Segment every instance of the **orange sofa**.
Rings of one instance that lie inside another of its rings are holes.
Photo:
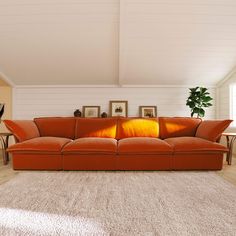
[[[223,154],[228,151],[226,147],[218,143],[220,137],[222,133],[230,124],[232,120],[209,120],[202,121],[202,119],[181,117],[163,117],[146,119],[142,118],[85,118],[63,117],[50,117],[48,118],[36,118],[33,120],[5,120],[5,125],[14,135],[16,143],[8,148],[8,152],[12,153],[13,168],[17,170],[131,170],[218,170],[222,169],[223,159]]]

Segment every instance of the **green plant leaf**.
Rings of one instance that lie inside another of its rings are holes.
[[[200,87],[196,87],[194,88],[189,88],[191,92],[192,93],[196,92],[196,90]]]
[[[199,109],[199,113],[198,113],[200,117],[204,117],[205,113],[204,109],[200,108],[202,109]]]
[[[210,96],[206,96],[202,98],[203,102],[208,102],[212,100],[213,100]]]
[[[207,103],[208,108],[209,107],[213,105],[212,103]]]
[[[200,88],[200,93],[203,94],[207,91],[207,88],[201,87]]]
[[[195,104],[193,101],[187,101],[186,106],[187,104],[190,108],[194,108]]]

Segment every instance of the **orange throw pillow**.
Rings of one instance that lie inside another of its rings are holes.
[[[117,135],[117,139],[120,139],[132,137],[149,137],[158,138],[159,136],[159,125],[158,118],[119,118],[118,120]]]
[[[38,129],[34,121],[30,120],[4,120],[4,122],[6,126],[13,134],[19,142],[21,142],[30,139],[35,138],[40,136]]]
[[[180,137],[187,136],[194,137],[196,133],[196,131],[198,127],[201,122],[201,119],[188,117],[159,117],[160,123],[160,135],[162,139],[164,139],[174,137]]]
[[[202,121],[202,122],[198,128],[196,133],[196,137],[197,137],[209,140],[210,141],[216,142],[221,135],[224,130],[229,126],[232,121],[233,120],[204,120],[206,121]]]

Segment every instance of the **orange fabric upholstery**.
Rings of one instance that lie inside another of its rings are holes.
[[[65,153],[63,156],[63,169],[66,170],[116,170],[116,160],[117,158],[115,154],[94,153],[92,154],[83,154]]]
[[[148,119],[142,118],[119,118],[118,120],[117,135],[117,139],[120,139],[134,137],[149,137],[158,138],[159,136],[159,125],[158,118],[146,118]]]
[[[156,155],[142,154],[132,154],[128,153],[130,154],[119,154],[119,155],[116,160],[117,165],[116,163],[117,170],[170,170],[172,169],[173,155],[171,154],[160,154]]]
[[[19,142],[20,142],[34,138],[38,137],[40,136],[39,131],[34,121],[30,120],[4,120],[4,122],[6,126],[13,134]]]
[[[203,153],[205,152],[209,153],[216,152],[227,152],[228,150],[226,147],[218,143],[209,141],[201,138],[193,137],[176,137],[178,138],[173,138],[165,139],[166,142],[171,145],[174,149],[174,153],[187,153],[194,153],[199,152]]]
[[[12,165],[14,170],[62,170],[63,168],[63,164],[62,166],[63,161],[62,156],[61,154],[55,154],[31,153],[27,153],[16,152],[12,153]]]
[[[185,153],[176,153],[173,158],[173,170],[221,170],[223,165],[223,153],[197,153],[193,154]]]
[[[159,118],[160,124],[160,135],[161,139],[164,139],[173,137],[190,136],[194,137],[197,129],[197,128],[201,122],[201,119],[184,117],[161,117]]]
[[[76,140],[66,145],[63,149],[63,153],[88,153],[86,154],[93,153],[116,153],[117,149],[117,140],[110,138],[79,138],[81,139],[76,139]]]
[[[73,117],[46,117],[44,118],[35,118],[34,120],[39,130],[41,136],[43,137],[45,136],[60,137],[72,139],[74,139],[75,135],[75,118]]]
[[[173,152],[173,148],[167,143],[164,141],[157,138],[137,137],[133,137],[135,138],[129,138],[123,139],[118,141],[118,153],[121,154],[135,154],[133,153],[140,154],[170,154]]]
[[[35,121],[12,121],[6,120],[5,124],[20,142],[9,147],[8,151],[12,153],[14,169],[51,170],[163,170],[218,170],[222,168],[223,158],[223,154],[229,150],[216,142],[225,128],[230,124],[231,120],[221,121],[203,121],[193,118],[160,118],[160,137],[165,140],[159,139],[159,118],[153,118],[147,119],[141,118],[36,118]],[[73,141],[74,137],[78,138]]]
[[[31,153],[52,153],[61,154],[61,149],[62,151],[63,146],[70,142],[71,142],[71,140],[66,138],[48,137],[37,137],[39,138],[35,138],[18,143],[11,146],[7,149],[8,152],[12,152]]]
[[[223,131],[229,126],[232,121],[233,120],[206,120],[202,122],[198,128],[196,133],[196,137],[197,137],[209,140],[214,142],[218,140],[216,139],[219,139]]]
[[[76,128],[75,137],[78,138],[91,137],[110,138],[114,138],[116,137],[117,119],[115,118],[77,118],[76,121]]]

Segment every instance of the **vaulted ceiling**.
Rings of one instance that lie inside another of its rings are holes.
[[[195,84],[214,85],[226,76],[236,65],[236,0],[231,0],[0,0],[0,70],[14,85],[77,85],[190,85]]]

